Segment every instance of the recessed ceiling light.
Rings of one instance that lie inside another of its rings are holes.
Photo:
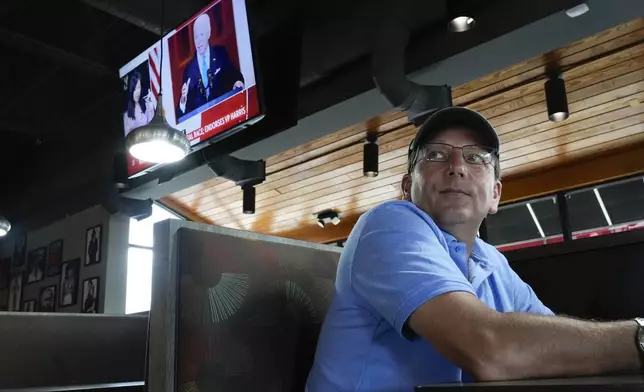
[[[448,24],[448,29],[453,32],[464,32],[469,30],[475,27],[475,19],[472,17],[463,15],[452,18]]]
[[[575,18],[580,16],[588,12],[589,11],[589,7],[586,3],[582,3],[580,4],[567,10],[566,11],[566,15],[571,18]]]

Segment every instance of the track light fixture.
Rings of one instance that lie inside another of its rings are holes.
[[[363,175],[366,177],[375,177],[378,175],[379,153],[379,147],[377,141],[377,133],[373,132],[369,132],[365,141],[364,147],[363,162]]]
[[[317,223],[320,227],[324,228],[327,222],[328,223],[332,223],[333,225],[337,225],[341,222],[339,215],[336,211],[332,210],[326,210],[315,214],[317,217]]]
[[[253,184],[249,184],[242,187],[243,195],[243,214],[255,214],[255,208],[256,190]]]
[[[545,91],[548,114],[549,119],[554,122],[558,122],[566,120],[569,116],[569,112],[567,100],[567,95],[564,81],[559,74],[548,77],[550,78],[545,82]]]
[[[4,237],[10,230],[11,229],[11,225],[9,221],[5,218],[2,216],[0,216],[0,237]]]

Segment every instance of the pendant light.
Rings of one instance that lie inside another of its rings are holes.
[[[243,214],[251,215],[255,213],[256,190],[254,185],[250,184],[242,187],[243,195]]]
[[[0,237],[4,237],[10,230],[11,229],[11,225],[9,221],[5,218],[2,216],[0,216]]]
[[[569,116],[569,113],[565,83],[561,76],[562,75],[551,75],[545,84],[545,91],[548,114],[549,119],[554,122],[558,122],[566,120]]]
[[[189,153],[190,147],[190,143],[185,134],[169,125],[164,116],[162,95],[163,85],[163,65],[164,55],[163,40],[164,4],[165,0],[161,0],[160,63],[160,89],[157,101],[157,106],[153,119],[147,124],[133,129],[126,137],[125,145],[128,152],[134,157],[143,161],[154,163],[170,163],[178,161],[182,159]]]
[[[373,133],[369,132],[367,136],[363,149],[363,175],[366,177],[377,177],[378,173],[379,155],[379,149],[377,139],[377,133]]]

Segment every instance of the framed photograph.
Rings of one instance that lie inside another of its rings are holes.
[[[101,262],[102,234],[102,225],[98,225],[91,228],[87,229],[86,233],[85,256],[85,265],[97,264]]]
[[[14,275],[11,278],[9,290],[9,296],[8,311],[20,311],[22,295],[23,276],[21,273]]]
[[[51,285],[53,286],[48,286],[41,289],[39,295],[38,311],[40,312],[51,313],[55,312],[56,297],[57,285]]]
[[[61,272],[59,304],[61,307],[74,306],[78,301],[78,289],[80,266],[80,257],[63,263]]]
[[[98,313],[99,299],[99,277],[95,277],[84,280],[83,285],[83,289],[81,309],[81,313]]]
[[[49,252],[47,262],[46,272],[48,277],[55,276],[60,274],[63,255],[63,239],[50,243],[49,248]]]
[[[27,238],[26,234],[22,234],[17,237],[15,242],[14,249],[14,253],[12,267],[19,268],[25,265],[26,258]]]
[[[35,312],[36,310],[36,301],[34,300],[28,300],[30,301],[25,301],[23,305],[23,311],[26,312]]]
[[[45,272],[47,251],[47,247],[42,247],[33,250],[29,252],[27,260],[26,279],[26,284],[34,283],[40,281],[44,278]]]
[[[11,263],[11,258],[4,258],[0,260],[0,290],[6,290],[9,286],[10,279]]]

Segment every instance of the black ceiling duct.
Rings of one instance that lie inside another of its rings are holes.
[[[152,205],[153,203],[152,199],[147,199],[143,200],[130,198],[118,195],[118,191],[116,187],[109,187],[103,196],[102,206],[111,214],[116,214],[118,213],[123,214],[133,219],[140,220],[148,218],[152,215]]]
[[[446,85],[441,86],[421,85],[407,79],[405,68],[405,51],[409,38],[410,33],[409,29],[397,20],[391,19],[384,22],[376,40],[377,44],[372,55],[372,71],[375,84],[386,100],[395,108],[407,112],[409,120],[419,126],[427,115],[437,109],[445,107],[452,106],[451,88]]]
[[[216,175],[227,179],[233,181],[236,185],[241,186],[243,193],[243,214],[255,214],[255,201],[256,191],[254,186],[260,184],[265,180],[266,170],[266,164],[264,160],[255,161],[243,160],[227,155],[221,155],[209,161],[208,166]]]

